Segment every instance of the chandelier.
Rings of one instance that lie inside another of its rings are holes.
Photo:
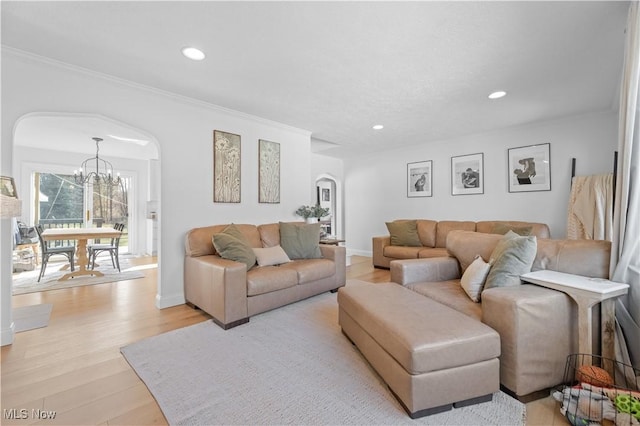
[[[96,142],[96,153],[95,157],[89,158],[84,161],[79,169],[73,171],[76,184],[83,184],[87,183],[92,184],[98,184],[119,185],[121,181],[119,173],[114,179],[113,172],[113,167],[111,163],[99,157],[99,143],[104,139],[96,137],[91,138]],[[95,171],[89,171],[88,167],[93,162],[95,162]]]

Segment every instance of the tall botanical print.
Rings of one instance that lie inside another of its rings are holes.
[[[241,199],[240,197],[241,179],[241,140],[240,135],[214,130],[214,180],[213,184],[214,188],[214,202],[227,203],[239,203]]]
[[[280,143],[263,140],[259,140],[259,203],[280,203]]]

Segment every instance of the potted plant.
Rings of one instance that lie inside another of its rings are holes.
[[[329,209],[321,207],[318,203],[314,206],[308,206],[304,205],[299,207],[295,212],[295,214],[304,218],[307,223],[317,223],[321,218],[329,214]]]

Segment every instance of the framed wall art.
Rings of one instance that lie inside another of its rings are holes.
[[[432,160],[427,161],[417,162],[407,164],[407,197],[428,197],[432,196]]]
[[[213,190],[214,188],[214,202],[225,203],[240,203],[241,197],[241,139],[240,135],[214,130],[214,144],[213,151],[214,173]]]
[[[548,143],[543,144],[526,146],[508,149],[508,188],[509,192],[551,191],[550,144]]]
[[[452,195],[484,194],[484,180],[483,157],[483,153],[477,153],[460,156],[451,157],[451,185]]]
[[[5,196],[18,199],[17,192],[15,182],[12,177],[4,176],[0,176],[0,193]]]
[[[280,143],[263,140],[259,140],[259,203],[280,203]]]

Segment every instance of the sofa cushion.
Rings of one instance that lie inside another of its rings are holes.
[[[271,223],[257,226],[259,232],[262,245],[262,247],[270,247],[277,246],[281,245],[280,240],[280,228],[278,223]]]
[[[418,254],[418,258],[426,258],[445,257],[449,257],[449,254],[446,248],[423,248],[419,250]]]
[[[511,231],[521,236],[527,236],[531,235],[532,231],[532,226],[515,226],[499,222],[494,224],[494,225],[490,233],[504,235],[508,232]]]
[[[480,255],[477,255],[475,259],[465,271],[461,278],[461,287],[473,302],[480,302],[480,295],[483,289],[487,277],[490,271],[491,264],[484,261]]]
[[[263,248],[253,248],[256,258],[257,262],[259,266],[272,266],[290,262],[289,258],[280,245],[276,246]]]
[[[391,245],[396,246],[421,247],[422,245],[418,235],[416,220],[398,220],[391,222],[385,222],[390,235],[391,241]]]
[[[192,229],[186,234],[185,249],[187,256],[196,257],[216,254],[215,248],[213,245],[212,236],[216,233],[221,232],[227,225],[213,225],[215,226],[201,227]]]
[[[609,275],[609,270],[611,247],[611,242],[607,241],[593,240],[564,240],[538,239],[537,244],[537,251],[536,258],[532,267],[532,271],[545,269],[590,277],[608,279]]]
[[[502,238],[495,248],[491,256],[492,266],[485,284],[485,289],[513,286],[522,284],[519,276],[530,271],[536,256],[537,246],[537,241],[535,236],[519,236],[511,230],[502,237]]]
[[[492,233],[493,228],[498,224],[503,224],[512,227],[531,227],[531,231],[530,235],[535,235],[538,239],[543,238],[550,238],[550,231],[548,225],[541,223],[530,222],[520,221],[480,221],[476,223],[476,231],[483,233]]]
[[[456,310],[479,321],[482,316],[482,305],[474,302],[470,299],[461,287],[460,280],[446,280],[435,282],[424,282],[409,284],[406,287],[420,294]]]
[[[251,246],[247,240],[237,227],[233,224],[229,225],[221,232],[214,234],[212,238],[213,244],[216,250],[222,258],[239,262],[245,263],[248,271],[256,264],[256,257]]]
[[[267,266],[265,267],[256,267],[247,272],[247,296],[254,296],[279,290],[295,286],[298,282],[298,277],[296,271],[279,266]]]
[[[407,259],[418,258],[419,252],[424,249],[421,247],[414,247],[396,246],[390,245],[392,246],[385,246],[383,250],[384,256],[395,259]]]
[[[281,265],[279,269],[289,269],[295,271],[297,275],[298,284],[303,284],[330,277],[336,273],[335,262],[327,259],[303,259],[301,260],[296,260],[286,264]]]
[[[460,264],[462,274],[474,260],[478,254],[484,259],[490,259],[492,253],[497,244],[503,237],[497,234],[482,233],[467,231],[453,231],[449,233],[447,241],[447,249],[450,254],[456,258]]]
[[[436,238],[436,243],[435,247],[446,247],[446,242],[449,232],[456,230],[476,231],[476,223],[471,221],[441,221],[437,223]]]
[[[320,224],[290,223],[280,222],[280,242],[282,247],[290,259],[305,259],[322,258],[322,254],[319,247],[320,233]]]
[[[436,235],[437,221],[431,220],[416,220],[417,231],[421,244],[425,247],[429,247],[433,248],[436,244]]]

